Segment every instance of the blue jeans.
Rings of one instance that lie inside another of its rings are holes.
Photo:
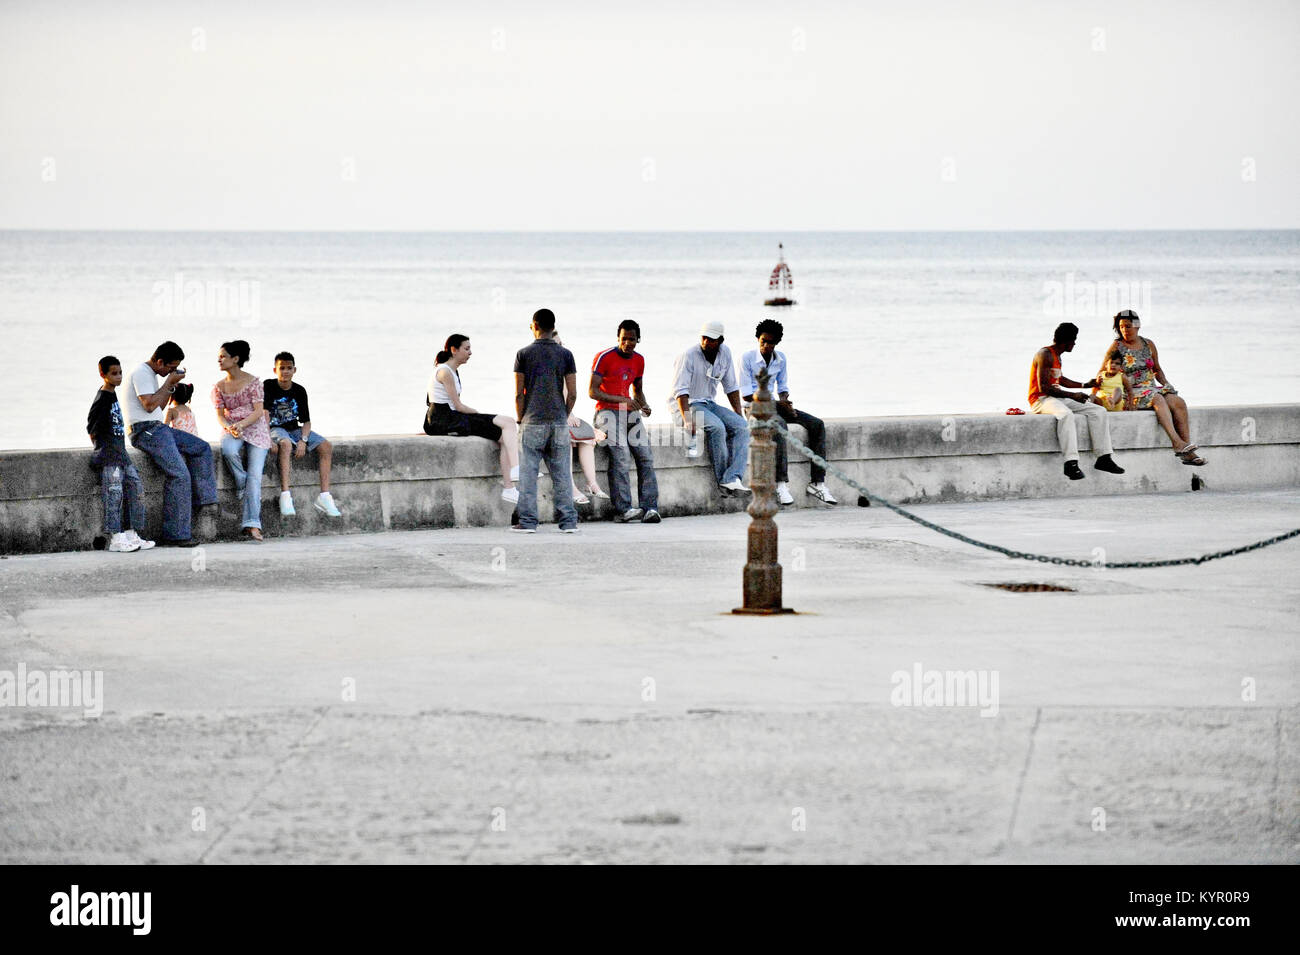
[[[520,526],[528,528],[536,528],[538,521],[537,488],[540,462],[544,459],[552,481],[554,498],[561,528],[577,528],[578,516],[573,501],[571,444],[567,420],[552,424],[523,424],[520,429],[521,450],[518,511]]]
[[[192,537],[192,514],[196,508],[216,502],[215,472],[211,448],[203,439],[157,422],[146,422],[132,428],[131,442],[134,447],[145,452],[164,473],[164,484],[162,534],[163,540],[186,540]]]
[[[694,414],[696,427],[704,430],[706,440],[718,485],[741,479],[746,469],[749,440],[749,430],[745,419],[730,409],[711,401],[703,402],[698,401],[689,403],[689,410]]]
[[[146,520],[143,485],[137,469],[131,464],[107,463],[100,468],[101,487],[104,515],[104,533],[109,536],[122,532],[122,509],[124,496],[127,504],[131,529],[144,536]]]
[[[632,509],[629,470],[632,458],[637,462],[638,506],[645,510],[658,509],[657,483],[649,438],[639,412],[628,412],[625,407],[618,410],[605,409],[597,411],[594,424],[609,435],[605,444],[610,454],[608,477],[612,504],[617,514]]]
[[[269,449],[258,447],[244,440],[226,434],[222,439],[221,447],[223,457],[235,483],[237,491],[242,497],[242,528],[261,528],[260,514],[263,470]],[[247,447],[247,469],[241,459],[241,451]]]

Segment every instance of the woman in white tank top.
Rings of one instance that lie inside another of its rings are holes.
[[[461,390],[461,384],[456,367],[447,362],[436,365],[428,387],[427,400],[429,404],[453,405],[452,399],[447,389],[438,375],[439,370],[445,368],[449,370],[454,381],[454,394],[459,397]]]
[[[472,353],[468,336],[453,333],[446,341],[444,350],[439,352],[426,395],[427,409],[423,429],[428,435],[475,436],[498,442],[500,462],[504,487],[501,498],[511,503],[517,503],[518,492],[514,485],[518,475],[518,440],[516,422],[512,416],[480,413],[462,402],[459,367],[470,359]]]

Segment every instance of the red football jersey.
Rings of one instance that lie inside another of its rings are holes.
[[[600,390],[619,396],[631,396],[631,387],[634,381],[643,376],[644,358],[638,353],[634,353],[628,358],[624,358],[615,346],[596,354],[591,371],[601,376]],[[597,410],[618,410],[622,406],[599,400],[596,404]]]

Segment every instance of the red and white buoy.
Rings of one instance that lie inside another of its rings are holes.
[[[772,271],[769,281],[769,290],[774,296],[764,301],[765,306],[790,306],[796,303],[791,297],[793,288],[793,279],[789,268],[784,259],[783,244],[778,243],[779,261]]]

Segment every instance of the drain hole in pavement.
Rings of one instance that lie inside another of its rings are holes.
[[[1044,583],[1024,582],[1020,583],[984,583],[982,586],[1019,593],[1040,592],[1076,592],[1074,588]]]

